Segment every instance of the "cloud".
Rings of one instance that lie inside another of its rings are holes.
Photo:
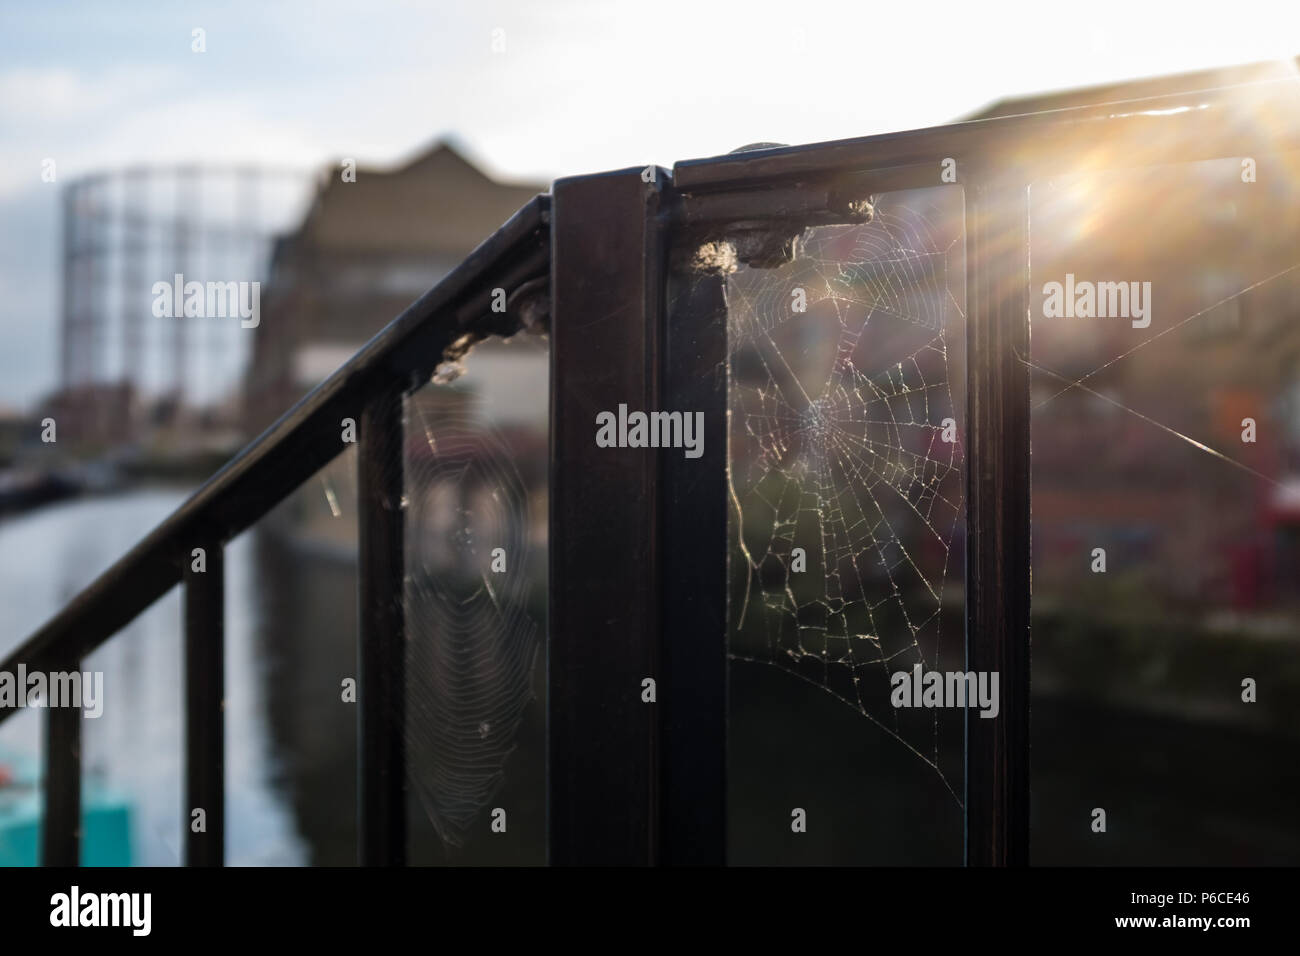
[[[103,164],[96,143],[120,119],[165,97],[181,97],[174,71],[161,66],[142,65],[116,67],[98,72],[73,70],[62,67],[16,67],[0,72],[0,170],[0,199],[10,199],[40,180],[43,160],[54,158],[59,183]]]
[[[104,111],[139,102],[172,87],[175,77],[174,70],[155,66],[138,65],[115,68],[93,75],[61,67],[19,67],[0,72],[0,122],[54,127],[101,115]]]

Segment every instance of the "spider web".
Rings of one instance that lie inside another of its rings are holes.
[[[961,587],[964,524],[962,428],[964,381],[964,314],[951,282],[964,301],[960,190],[918,190],[878,198],[871,224],[812,229],[797,260],[775,271],[742,269],[729,280],[732,555],[731,659],[776,665],[838,696],[935,769],[954,799],[959,799],[961,711],[897,710],[889,702],[891,675],[920,663],[924,670],[964,669]],[[795,549],[803,549],[806,570],[797,570]],[[807,311],[795,311],[801,290]]]
[[[461,847],[503,783],[525,713],[533,699],[532,677],[540,644],[539,628],[529,609],[528,484],[514,461],[520,452],[474,409],[474,396],[433,385],[417,392],[407,400],[406,502],[408,528],[406,581],[408,697],[407,730],[410,780],[417,799],[446,846]],[[493,554],[498,549],[508,565],[504,574],[493,569]]]

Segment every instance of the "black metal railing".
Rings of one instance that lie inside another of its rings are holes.
[[[186,772],[185,806],[204,809],[207,827],[200,833],[187,825],[186,864],[220,864],[223,858],[223,547],[344,450],[339,423],[350,416],[358,423],[361,514],[359,724],[359,857],[364,864],[400,863],[404,858],[401,800],[403,767],[400,681],[403,640],[401,612],[402,552],[400,395],[426,382],[449,348],[492,335],[512,335],[529,305],[517,297],[505,314],[491,310],[493,289],[525,290],[547,274],[549,266],[548,197],[539,195],[437,285],[408,308],[337,371],[198,489],[187,501],[0,664],[0,669],[75,671],[85,657],[178,583],[184,583]],[[50,708],[47,712],[42,860],[46,865],[77,865],[80,851],[81,717],[76,709]],[[194,548],[205,550],[205,571],[192,572]]]
[[[807,225],[859,221],[878,192],[941,185],[945,161],[954,162],[966,206],[967,274],[967,669],[1001,673],[1004,699],[996,719],[967,720],[965,798],[967,863],[989,865],[1025,864],[1028,860],[1029,556],[1029,185],[1084,165],[1091,171],[1251,155],[1261,163],[1300,152],[1300,83],[1288,79],[800,147],[764,149],[690,162],[565,179],[528,205],[454,271],[208,482],[187,502],[0,665],[69,669],[179,581],[186,585],[187,805],[207,807],[208,832],[189,837],[187,863],[220,863],[222,856],[222,547],[341,451],[338,425],[349,414],[360,422],[359,857],[366,864],[400,863],[404,857],[403,637],[400,400],[465,339],[510,333],[548,314],[552,341],[548,678],[548,844],[552,863],[722,863],[726,857],[727,541],[727,349],[725,276],[703,274],[676,251],[739,237],[754,261],[776,255]],[[704,412],[704,457],[611,454],[591,441],[595,415],[620,404]],[[46,864],[76,864],[78,857],[80,716],[53,708],[48,715],[43,859]],[[637,692],[644,677],[657,679],[659,705],[646,707]],[[208,549],[206,574],[185,573],[193,547]],[[492,289],[512,290],[506,314],[490,311]]]

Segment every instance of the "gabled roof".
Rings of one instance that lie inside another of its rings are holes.
[[[396,169],[357,166],[355,182],[343,182],[341,162],[331,165],[319,188],[310,210],[294,240],[321,250],[334,249],[353,255],[378,254],[441,254],[461,258],[536,194],[547,189],[543,184],[504,184],[491,179],[446,142],[440,142]]]

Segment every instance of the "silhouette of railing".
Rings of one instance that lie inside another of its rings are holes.
[[[1028,854],[1029,534],[1029,183],[1069,172],[1246,156],[1293,163],[1300,146],[1300,85],[1293,78],[806,146],[752,149],[714,158],[565,179],[532,202],[196,492],[192,497],[2,663],[0,669],[69,670],[175,584],[185,583],[186,806],[207,809],[207,831],[187,835],[186,863],[219,864],[222,859],[223,546],[339,453],[341,419],[355,417],[360,441],[359,858],[364,865],[404,861],[402,442],[401,399],[468,340],[544,326],[552,336],[548,697],[549,860],[553,863],[720,863],[726,861],[727,343],[725,275],[700,252],[724,240],[741,259],[762,268],[792,254],[790,239],[811,225],[862,221],[879,192],[951,183],[964,189],[967,305],[966,502],[966,670],[1000,672],[1004,698],[996,719],[968,719],[965,752],[966,861],[986,865],[1024,864]],[[42,855],[45,864],[77,864],[80,805],[80,714],[74,709],[49,709]],[[597,413],[620,405],[704,412],[703,457],[612,453],[592,441]],[[647,675],[657,678],[658,704],[646,707],[638,690]],[[190,572],[193,548],[206,549],[206,572]],[[508,293],[505,313],[491,310],[495,289]]]

